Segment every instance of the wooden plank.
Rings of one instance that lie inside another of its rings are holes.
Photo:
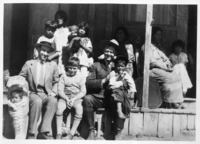
[[[107,4],[106,11],[106,39],[111,39],[112,35],[112,17],[113,19],[112,15],[113,17],[112,12],[113,8],[112,10],[113,5],[111,4]]]
[[[193,115],[188,115],[187,128],[189,130],[194,130],[195,128],[195,116]]]
[[[143,129],[144,135],[148,136],[152,136],[156,137],[158,134],[157,130],[158,128],[158,113],[144,113],[144,125]]]
[[[187,115],[185,114],[181,114],[180,118],[181,116],[181,123],[180,121],[181,127],[181,131],[186,130],[187,126]]]
[[[94,27],[95,13],[95,4],[89,4],[88,17],[88,22],[90,27],[90,31],[89,36],[91,40],[92,42],[93,40],[93,32],[94,34],[93,30],[94,32]]]
[[[173,117],[173,137],[175,137],[179,136],[181,127],[181,123],[180,125],[181,121],[181,115],[179,114],[174,114]]]
[[[159,114],[159,118],[158,131],[158,137],[172,137],[172,118],[173,114]]]
[[[143,98],[142,107],[147,108],[148,108],[148,102],[149,86],[149,48],[151,45],[151,29],[152,15],[153,5],[147,5],[147,11],[146,22],[146,26],[145,43],[145,54],[144,71],[144,78],[143,85],[144,83],[143,90]]]
[[[87,23],[88,13],[88,9],[89,5],[87,4],[78,4],[77,7],[77,22],[79,23],[81,21],[86,21]]]
[[[119,15],[118,20],[119,25],[120,24],[124,24],[125,22],[125,5],[124,4],[120,4],[119,6],[118,17]]]
[[[180,39],[184,41],[185,45],[187,45],[187,41],[188,29],[188,12],[189,14],[188,10],[188,8],[189,10],[188,5],[177,5],[177,14],[176,19],[177,17],[176,21],[177,29],[178,27],[177,39]],[[187,52],[187,49],[184,50]]]
[[[130,120],[129,131],[129,135],[130,135],[134,136],[141,135],[143,131],[143,115],[145,114],[141,113],[131,113],[130,116]]]
[[[59,4],[59,10],[64,10],[66,13],[68,17],[68,19],[66,23],[67,26],[71,25],[70,24],[69,16],[70,17],[71,17],[70,12],[70,4]]]

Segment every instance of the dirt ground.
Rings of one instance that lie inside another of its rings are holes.
[[[182,132],[179,136],[175,137],[168,137],[162,138],[154,137],[142,136],[134,137],[136,136],[126,135],[122,135],[122,140],[126,140],[141,141],[193,141],[193,143],[196,139],[196,132],[194,131],[186,131]],[[82,137],[78,137],[76,136],[72,139],[75,140],[85,140]],[[105,140],[102,135],[100,138],[96,139],[97,140]]]

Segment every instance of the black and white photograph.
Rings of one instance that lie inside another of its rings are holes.
[[[2,46],[3,68],[2,77],[3,83],[1,87],[3,92],[2,105],[2,142],[6,143],[10,140],[20,139],[25,140],[71,140],[71,142],[78,140],[102,141],[135,142],[151,142],[155,141],[166,142],[197,142],[199,126],[198,121],[198,80],[198,46],[199,16],[197,0],[185,1],[154,1],[138,1],[134,0],[130,1],[76,1],[58,1],[2,2]]]

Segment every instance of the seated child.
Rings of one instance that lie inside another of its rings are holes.
[[[110,78],[108,86],[112,91],[112,95],[111,95],[114,99],[115,102],[117,102],[117,108],[118,116],[123,119],[129,117],[130,111],[131,105],[130,107],[129,97],[134,97],[134,93],[136,92],[136,88],[132,77],[126,72],[126,66],[128,62],[128,58],[127,58],[124,56],[118,56],[115,61],[115,70],[111,71],[111,73],[107,76]]]
[[[173,42],[172,47],[174,50],[174,51],[169,57],[170,60],[172,64],[173,68],[174,71],[180,76],[182,83],[183,94],[185,95],[188,89],[192,87],[192,83],[191,82],[188,74],[186,69],[186,65],[188,62],[188,58],[187,54],[183,52],[183,49],[185,45],[183,41],[181,40],[177,40]]]
[[[49,20],[45,22],[45,31],[44,35],[40,36],[37,42],[38,43],[40,43],[42,41],[46,41],[51,43],[54,48],[56,47],[55,44],[54,34],[56,30],[57,26],[57,23],[53,20]],[[34,48],[33,57],[33,59],[37,59],[38,55],[38,52],[36,48]]]
[[[19,82],[19,84],[16,84],[17,80],[19,76],[15,76],[14,78],[12,77],[9,79],[7,84],[8,88],[8,102],[9,112],[13,120],[13,124],[15,132],[15,139],[25,139],[26,137],[28,122],[28,121],[29,101],[27,97],[27,90],[25,87],[28,85],[22,85],[22,81]]]
[[[79,70],[79,63],[80,63],[79,59],[75,57],[71,57],[69,60],[68,65],[66,68],[66,73],[62,75],[61,76],[58,85],[58,93],[60,97],[59,101],[58,102],[58,106],[56,114],[57,132],[57,138],[55,139],[61,139],[62,135],[62,127],[63,113],[66,109],[68,113],[70,113],[72,108],[75,109],[75,114],[73,124],[71,129],[66,138],[66,139],[70,140],[73,139],[73,135],[74,135],[79,125],[82,118],[83,111],[82,102],[82,98],[85,96],[86,92],[85,79],[82,75]]]
[[[79,58],[80,62],[80,70],[82,74],[86,77],[88,76],[88,69],[93,63],[93,59],[94,58],[90,57],[92,53],[93,49],[91,41],[88,37],[89,31],[89,26],[86,22],[82,22],[78,24],[79,29],[78,30],[78,37],[73,38],[70,42],[67,49],[71,51],[73,56]],[[75,47],[72,46],[75,44]]]

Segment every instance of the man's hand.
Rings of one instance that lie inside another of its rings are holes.
[[[50,97],[55,97],[56,95],[56,93],[52,92],[47,95]]]

